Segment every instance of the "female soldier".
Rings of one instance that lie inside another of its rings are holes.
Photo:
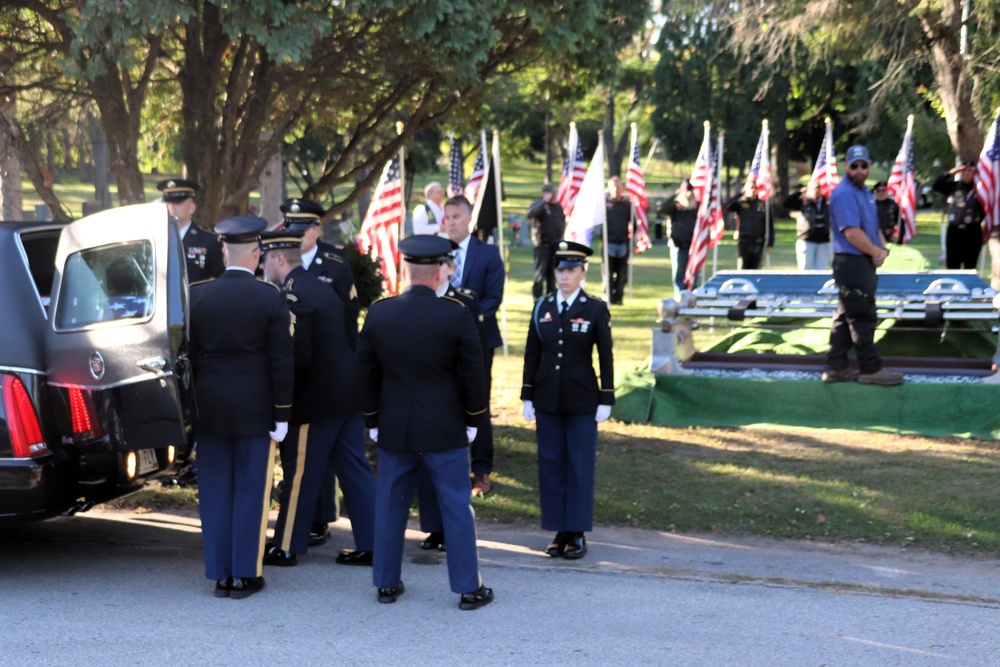
[[[612,343],[610,316],[607,305],[582,290],[588,256],[592,254],[591,248],[577,243],[561,241],[554,246],[557,290],[536,301],[527,338],[521,395],[524,417],[530,421],[537,415],[539,486],[543,529],[558,532],[546,551],[551,557],[582,558],[587,550],[584,532],[592,530],[597,434],[597,423],[608,419],[614,400]],[[594,345],[599,349],[600,385],[591,362]]]

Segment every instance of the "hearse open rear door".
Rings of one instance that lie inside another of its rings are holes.
[[[72,223],[63,230],[58,248],[47,335],[48,372],[50,385],[100,391],[111,390],[112,404],[118,418],[110,424],[113,432],[120,423],[119,446],[124,449],[162,448],[172,444],[179,453],[184,451],[185,434],[180,385],[186,363],[182,356],[187,338],[187,289],[183,250],[177,225],[163,204],[140,204],[101,212]]]

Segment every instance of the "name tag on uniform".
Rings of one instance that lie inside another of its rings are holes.
[[[589,329],[591,322],[582,318],[570,319],[571,329],[572,332],[577,332],[586,333]]]

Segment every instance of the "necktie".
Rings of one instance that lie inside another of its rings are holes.
[[[567,301],[563,300],[561,303],[561,306],[560,315],[562,319],[565,319],[568,309],[569,306]]]
[[[452,286],[457,288],[461,286],[463,256],[460,251],[456,253],[455,260],[455,268],[449,282],[450,282]]]

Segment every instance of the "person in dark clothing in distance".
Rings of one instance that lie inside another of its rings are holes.
[[[609,283],[610,304],[620,306],[623,302],[624,290],[628,280],[628,267],[630,251],[631,224],[631,203],[623,183],[617,175],[609,179],[606,200],[607,250],[608,259],[607,276]]]

